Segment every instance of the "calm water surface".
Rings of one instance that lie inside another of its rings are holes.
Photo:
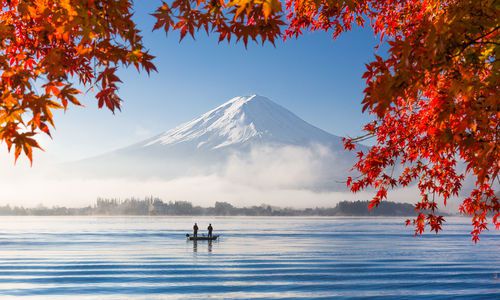
[[[417,238],[403,224],[403,218],[308,218],[190,217],[0,217],[0,298],[11,299],[17,296],[27,299],[135,299],[305,298],[329,299],[333,298],[428,299],[500,299],[500,233],[493,231],[483,235],[479,245],[471,244],[469,220],[460,218],[449,218],[443,234],[430,234]],[[185,236],[196,220],[203,230],[211,221],[216,233],[223,235],[219,242],[187,242]]]

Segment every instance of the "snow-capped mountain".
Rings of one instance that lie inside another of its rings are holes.
[[[230,146],[239,146],[254,142],[263,143],[304,145],[312,142],[317,143],[339,143],[340,139],[326,132],[307,123],[288,110],[265,97],[257,95],[236,97],[216,108],[189,122],[185,123],[146,142],[143,147],[159,145],[166,146],[172,146],[183,143],[188,143],[196,148],[213,150]]]
[[[285,166],[301,166],[294,172],[303,173],[314,180],[330,184],[337,179],[344,179],[347,171],[354,161],[354,154],[344,151],[341,138],[326,132],[306,122],[285,108],[265,97],[257,95],[236,97],[197,118],[158,135],[125,148],[73,164],[72,168],[75,173],[86,173],[95,176],[102,176],[174,178],[182,176],[216,174],[228,174],[232,177],[238,176],[250,169],[254,171],[257,177],[268,168],[280,175],[280,170]],[[235,160],[240,168],[234,173]],[[263,166],[262,171],[255,171],[256,166]]]

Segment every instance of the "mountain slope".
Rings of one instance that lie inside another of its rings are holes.
[[[307,123],[288,110],[265,97],[256,95],[242,97],[236,97],[216,108],[191,121],[185,123],[156,137],[147,140],[134,146],[149,147],[159,146],[172,147],[179,144],[187,144],[194,149],[214,150],[219,148],[240,146],[251,143],[264,143],[296,145],[304,145],[312,142],[327,144],[335,143],[341,146],[341,139]]]
[[[122,149],[76,163],[72,165],[73,173],[85,173],[94,176],[130,177],[141,178],[153,177],[162,178],[175,178],[185,176],[214,174],[235,177],[247,172],[253,172],[253,177],[267,178],[272,181],[276,178],[291,176],[295,171],[298,182],[304,181],[300,186],[307,188],[312,181],[321,181],[321,186],[327,185],[340,178],[345,178],[345,174],[354,161],[353,154],[344,151],[341,138],[326,132],[304,121],[285,108],[262,96],[253,95],[242,97],[236,97],[195,119],[156,136]],[[308,177],[301,180],[301,173]],[[238,166],[236,173],[234,165]],[[262,166],[261,171],[257,166]]]

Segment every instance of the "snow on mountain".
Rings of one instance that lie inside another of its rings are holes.
[[[198,148],[208,149],[212,150],[229,146],[240,145],[253,142],[265,143],[303,145],[311,142],[324,143],[340,142],[339,138],[311,125],[304,121],[288,110],[265,97],[257,95],[236,97],[195,119],[166,132],[145,143],[144,147],[157,145],[172,146],[181,143],[189,143]]]

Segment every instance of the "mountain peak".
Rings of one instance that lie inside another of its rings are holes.
[[[273,101],[266,97],[255,94],[247,96],[238,96],[231,99],[226,102],[218,107],[207,113],[207,114],[213,111],[226,107],[232,107],[233,110],[243,109],[245,105],[257,105],[260,103],[271,103],[275,104]]]
[[[146,147],[156,145],[169,146],[182,143],[189,143],[198,148],[216,149],[225,147],[245,144],[251,142],[261,142],[291,144],[301,144],[313,142],[330,142],[339,138],[307,123],[285,108],[277,104],[266,97],[255,94],[248,96],[241,96],[235,97],[214,109],[191,121],[183,124],[156,137],[147,141],[144,145]]]

